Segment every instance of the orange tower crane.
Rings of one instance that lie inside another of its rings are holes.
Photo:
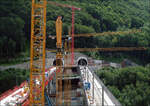
[[[45,72],[45,51],[46,33],[46,0],[32,0],[31,25],[31,45],[30,56],[30,96],[29,98],[30,102],[30,106],[38,106],[38,105],[42,106],[46,105],[44,103],[44,90]]]

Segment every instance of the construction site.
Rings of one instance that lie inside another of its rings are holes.
[[[23,67],[30,68],[30,77],[19,85],[12,88],[13,89],[8,90],[0,95],[0,106],[122,106],[122,104],[111,92],[106,86],[104,82],[97,76],[98,70],[102,69],[106,67],[111,67],[115,68],[120,69],[127,66],[138,66],[138,65],[126,59],[123,63],[108,62],[90,57],[82,52],[116,52],[144,51],[148,51],[148,47],[140,46],[116,47],[94,47],[86,48],[88,47],[80,48],[75,48],[75,43],[76,38],[83,38],[81,39],[103,36],[117,36],[121,34],[125,35],[141,33],[143,31],[140,29],[135,29],[117,31],[113,31],[94,33],[75,33],[75,23],[76,13],[85,9],[81,8],[75,6],[62,3],[62,4],[54,1],[40,0],[32,0],[31,13],[31,24],[30,47],[30,55],[29,64]],[[47,4],[55,6],[59,8],[63,8],[68,9],[71,13],[71,24],[70,22],[71,27],[66,35],[63,35],[63,20],[66,20],[60,15],[54,17],[57,17],[55,21],[55,35],[47,35],[46,32],[47,27],[46,23],[47,9]],[[47,48],[46,43],[47,39],[51,39],[55,42],[56,48]]]

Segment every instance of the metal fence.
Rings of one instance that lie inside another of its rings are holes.
[[[113,95],[104,84],[98,77],[94,72],[94,70],[98,70],[98,68],[93,66],[90,66],[89,68],[91,72],[94,76],[94,77],[98,82],[98,84],[99,82],[102,87],[102,100],[103,98],[102,102],[102,106],[112,106],[108,104],[109,105],[104,105],[104,100],[105,102],[104,97],[104,92],[106,92],[109,97],[115,105],[116,106],[123,106],[121,104]]]

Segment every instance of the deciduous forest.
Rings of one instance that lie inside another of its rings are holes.
[[[98,71],[97,75],[99,76],[99,77],[109,89],[120,102],[123,106],[148,106],[150,103],[150,83],[150,66],[143,67],[139,66],[137,67],[131,67],[127,68],[117,69],[110,67],[106,67]]]

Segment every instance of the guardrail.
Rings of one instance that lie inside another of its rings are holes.
[[[85,96],[83,100],[85,101],[83,101],[84,105],[84,106],[88,106],[88,103],[87,98],[88,100],[87,96]],[[81,71],[79,71],[79,73],[81,77],[81,80],[83,86],[84,84],[83,83],[83,79],[81,73]],[[83,95],[87,95],[86,94],[85,90],[84,90],[83,91]],[[84,89],[84,87],[84,85],[83,87],[82,85],[82,89]],[[78,69],[79,69],[79,68],[78,67]]]
[[[91,67],[88,67],[93,75],[94,75],[94,78],[99,82],[102,87],[103,92],[106,92],[109,97],[115,105],[116,106],[123,106],[121,104],[113,95],[104,84],[98,77],[94,72],[94,70],[97,70],[97,68],[93,66],[89,66]],[[102,103],[103,104],[104,106],[104,103]],[[103,97],[103,94],[102,95]],[[105,105],[105,106],[106,106],[107,105]],[[109,106],[110,106],[110,105],[109,104]]]

